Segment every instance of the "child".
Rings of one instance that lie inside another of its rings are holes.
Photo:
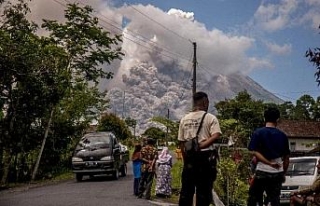
[[[141,167],[142,161],[140,157],[140,153],[142,146],[140,144],[136,144],[135,147],[134,151],[131,158],[133,166],[134,184],[134,195],[137,196],[138,196],[138,190],[140,182],[141,176]]]
[[[178,146],[175,151],[176,153],[177,160],[181,161],[182,159],[182,152],[179,146]]]

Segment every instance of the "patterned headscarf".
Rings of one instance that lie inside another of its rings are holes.
[[[167,163],[172,157],[169,153],[168,147],[163,147],[163,148],[160,155],[159,154],[157,162],[160,163]]]

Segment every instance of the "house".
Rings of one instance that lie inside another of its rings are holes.
[[[290,146],[290,149],[293,155],[296,154],[304,154],[320,146],[320,122],[318,121],[308,121],[286,120],[280,120],[278,123],[277,128],[278,128],[284,132],[288,137]]]

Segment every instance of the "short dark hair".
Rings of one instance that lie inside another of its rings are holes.
[[[280,117],[280,112],[278,108],[274,107],[268,107],[264,112],[265,123],[266,122],[273,122],[273,123],[277,122],[277,121]]]
[[[208,98],[208,95],[206,93],[202,92],[196,92],[193,96],[193,102],[198,102],[198,101],[203,99],[204,98]]]

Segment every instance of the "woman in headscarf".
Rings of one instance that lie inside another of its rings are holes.
[[[172,178],[171,175],[172,161],[172,157],[169,153],[168,147],[164,147],[159,156],[157,162],[157,172],[156,191],[156,196],[161,197],[165,197],[163,198],[170,197],[171,195],[171,182]]]

